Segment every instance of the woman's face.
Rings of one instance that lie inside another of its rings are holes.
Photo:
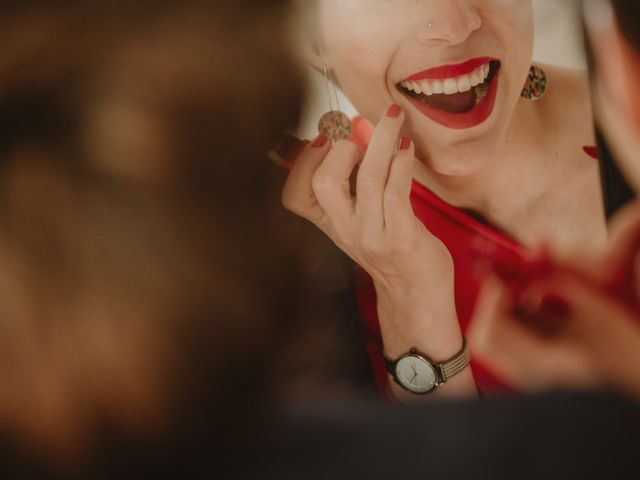
[[[517,103],[531,63],[533,36],[533,18],[531,0],[319,0],[320,47],[317,61],[333,71],[340,85],[359,112],[375,124],[391,102],[402,105],[407,113],[407,132],[416,143],[421,160],[441,174],[456,175],[472,173],[482,166],[481,158],[486,158],[505,135]]]

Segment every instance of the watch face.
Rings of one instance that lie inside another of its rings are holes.
[[[436,387],[437,379],[435,370],[430,364],[420,357],[412,356],[408,356],[399,360],[396,365],[396,375],[398,380],[404,388],[415,393],[427,393],[431,391]]]

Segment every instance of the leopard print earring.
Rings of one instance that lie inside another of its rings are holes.
[[[529,71],[528,77],[521,94],[522,98],[532,101],[538,100],[544,95],[548,88],[549,80],[544,70],[538,66],[532,65]]]

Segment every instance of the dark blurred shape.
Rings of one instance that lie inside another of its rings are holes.
[[[0,9],[0,239],[0,434],[6,459],[34,469],[53,466],[86,479],[117,466],[118,453],[140,451],[141,466],[152,467],[145,456],[175,453],[176,465],[191,465],[193,458],[214,452],[222,470],[228,452],[260,428],[260,412],[269,412],[272,358],[296,317],[298,280],[292,241],[279,233],[279,173],[263,156],[283,132],[297,122],[302,90],[300,78],[289,53],[287,2],[167,0],[23,1],[2,2]]]
[[[627,40],[635,47],[640,49],[640,25],[638,25],[638,20],[640,17],[640,4],[634,0],[610,0],[616,16],[616,20],[619,26],[621,31]]]
[[[579,393],[564,393],[520,398],[495,398],[483,401],[436,402],[432,405],[393,409],[364,404],[345,407],[306,409],[292,414],[283,428],[271,437],[267,447],[258,458],[262,467],[255,478],[263,480],[288,480],[361,479],[376,480],[422,478],[469,480],[528,479],[547,480],[621,478],[632,478],[640,467],[640,459],[634,449],[640,424],[640,411],[636,404],[606,395]]]
[[[611,153],[602,134],[598,131],[598,138],[599,148],[602,157],[603,173],[603,177],[605,184],[605,195],[607,202],[607,212],[611,216],[635,198],[636,194],[633,189],[623,175],[612,157]],[[625,38],[636,48],[640,49],[640,26],[637,21],[640,17],[640,3],[635,0],[611,0],[612,5],[616,15],[616,19]]]
[[[612,218],[626,205],[635,199],[636,195],[629,183],[625,178],[616,163],[601,131],[596,128],[596,135],[598,146],[598,153],[601,169],[601,173],[607,218]]]
[[[605,204],[605,211],[608,219],[614,217],[617,212],[634,199],[636,195],[629,183],[625,178],[612,155],[611,151],[600,129],[596,125],[597,152],[600,164],[602,185]],[[635,37],[637,43],[640,47],[640,29],[635,23],[636,16],[630,15],[624,15],[624,9],[632,9],[628,13],[634,13],[640,6],[636,0],[614,0],[612,3],[617,10],[618,15],[623,14],[622,18],[626,19],[622,23],[626,23],[625,29],[629,34],[630,39]],[[597,82],[596,71],[594,60],[588,38],[585,32],[585,47],[589,69],[593,95],[595,95],[595,86]],[[597,101],[592,103],[597,106]]]

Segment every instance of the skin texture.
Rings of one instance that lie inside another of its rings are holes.
[[[589,123],[588,90],[584,75],[564,69],[545,67],[552,88],[536,103],[519,98],[532,58],[533,20],[530,0],[443,0],[407,1],[319,0],[314,11],[315,33],[305,58],[318,69],[329,68],[356,108],[377,127],[375,138],[387,138],[382,150],[375,140],[359,169],[354,214],[361,217],[355,230],[351,216],[334,214],[330,204],[350,202],[345,183],[359,158],[355,148],[341,143],[318,152],[306,151],[300,160],[310,166],[305,176],[294,170],[283,195],[287,208],[317,224],[350,256],[361,263],[374,279],[385,350],[392,358],[415,346],[437,361],[448,359],[460,350],[461,338],[454,302],[452,262],[447,250],[413,218],[413,228],[396,229],[394,216],[408,215],[411,176],[454,206],[473,209],[508,231],[529,247],[548,237],[556,248],[567,249],[579,239],[590,238],[594,246],[605,244],[606,233],[597,164],[583,153],[582,146],[594,144]],[[464,131],[447,128],[422,115],[396,87],[399,82],[420,71],[446,64],[457,64],[476,57],[494,57],[502,62],[496,106],[490,118],[482,124]],[[401,179],[393,175],[401,136],[410,136],[415,157],[411,173],[406,170]],[[437,391],[441,394],[475,394],[475,386],[468,370]],[[325,176],[324,162],[340,163],[344,169],[332,179]],[[384,117],[390,104],[399,104],[404,113],[392,123]],[[363,194],[375,198],[379,211],[358,208]],[[342,195],[324,192],[332,180]],[[403,196],[387,207],[389,192]],[[384,238],[380,225],[394,234]],[[374,169],[378,180],[367,178]],[[298,197],[290,192],[306,192]]]
[[[568,307],[566,314],[551,317],[563,325],[551,335],[541,335],[533,329],[525,327],[514,310],[516,306],[504,285],[496,279],[488,281],[483,293],[470,336],[471,345],[476,355],[513,383],[527,390],[555,388],[598,387],[612,388],[640,399],[640,371],[637,360],[640,349],[640,326],[637,313],[628,309],[618,300],[597,289],[615,269],[631,271],[631,296],[640,299],[637,253],[640,228],[640,205],[635,203],[622,210],[612,223],[610,244],[594,256],[580,249],[562,263],[581,274],[582,281],[568,275],[557,275],[544,285],[536,284],[525,295],[530,309],[537,310],[539,299],[551,292]],[[637,160],[640,146],[637,140],[640,135],[640,99],[635,82],[640,71],[640,58],[637,51],[622,36],[614,19],[614,12],[604,4],[599,4],[596,10],[588,11],[587,19],[597,70],[597,101],[598,121],[629,180],[637,188],[640,184],[640,165]]]
[[[418,2],[406,0],[374,1],[352,0],[320,0],[318,16],[320,24],[321,45],[319,53],[312,61],[314,65],[331,68],[348,97],[361,114],[376,124],[390,103],[397,103],[407,107],[406,133],[415,140],[418,156],[427,166],[444,175],[466,175],[477,171],[495,151],[498,139],[505,140],[508,125],[531,62],[533,39],[533,28],[530,2],[521,0],[510,1],[494,0],[480,2],[431,0]],[[484,56],[500,58],[504,66],[499,96],[505,99],[496,106],[498,112],[486,123],[469,131],[452,130],[435,123],[415,110],[396,88],[397,84],[417,72],[440,65],[460,63],[469,59]],[[513,42],[515,38],[526,39]]]
[[[413,213],[409,200],[414,160],[414,144],[402,150],[399,135],[405,116],[402,112],[396,119],[386,115],[376,130],[367,154],[362,158],[355,145],[345,141],[332,146],[327,142],[317,141],[308,146],[293,167],[283,193],[283,202],[286,208],[312,222],[372,275],[377,292],[381,326],[387,355],[397,357],[408,350],[407,344],[429,352],[436,358],[448,359],[460,350],[461,335],[454,304],[452,260],[443,244],[426,230]],[[475,391],[473,379],[468,369],[438,391],[451,394],[467,394]],[[351,191],[350,179],[353,169],[360,163],[354,198]],[[427,302],[421,299],[425,291],[438,293]],[[416,257],[415,251],[426,253]],[[431,335],[423,336],[425,328]]]

